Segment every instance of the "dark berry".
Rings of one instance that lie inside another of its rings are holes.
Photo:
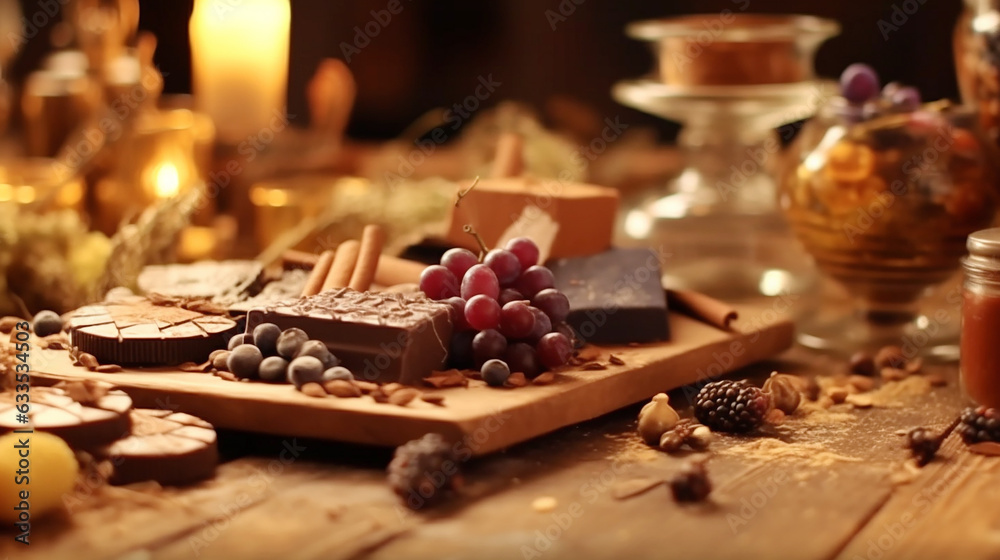
[[[261,362],[258,373],[261,380],[269,382],[283,382],[287,381],[287,375],[288,361],[281,357],[277,356],[269,356]]]
[[[277,341],[282,331],[278,326],[272,323],[263,323],[254,328],[253,333],[253,343],[260,349],[262,354],[266,356],[275,356],[277,353]]]
[[[997,409],[982,406],[975,408],[969,407],[963,411],[960,418],[960,423],[957,429],[964,442],[968,444],[983,442],[1000,442],[1000,413]]]
[[[230,351],[241,345],[248,344],[253,345],[253,336],[249,332],[244,334],[239,334],[234,336],[229,340],[228,347]]]
[[[507,364],[501,360],[497,359],[492,359],[485,362],[481,368],[481,372],[483,379],[489,386],[496,387],[502,387],[509,377],[511,373]]]
[[[322,382],[337,380],[354,381],[355,379],[354,375],[347,368],[340,366],[335,366],[324,371],[322,377]]]
[[[227,367],[229,371],[238,377],[243,378],[256,378],[258,375],[259,367],[262,362],[263,357],[259,349],[255,346],[251,344],[243,344],[234,348],[230,353],[227,360]]]
[[[324,369],[328,369],[339,365],[340,361],[329,350],[324,342],[317,340],[309,340],[303,343],[295,357],[312,356],[320,360],[324,364]]]
[[[313,356],[304,356],[293,359],[288,367],[287,374],[288,381],[296,386],[296,388],[300,388],[307,383],[314,382],[321,382],[324,370],[322,362],[317,358]]]
[[[676,502],[699,502],[705,500],[710,494],[712,487],[703,462],[688,462],[670,479],[669,486]]]
[[[296,328],[290,328],[281,333],[277,340],[276,347],[278,354],[287,359],[291,359],[295,357],[302,345],[308,340],[308,336],[302,329]]]
[[[33,322],[33,330],[36,336],[43,337],[57,334],[63,330],[63,323],[61,317],[53,311],[47,310],[39,311],[34,317]]]
[[[709,383],[701,389],[695,399],[694,413],[698,420],[713,430],[738,433],[751,431],[762,424],[771,407],[770,397],[759,388],[753,386],[746,381],[721,380]]]

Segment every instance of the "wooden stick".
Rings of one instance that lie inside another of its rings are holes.
[[[523,156],[524,144],[522,135],[514,133],[509,132],[501,134],[498,139],[496,152],[491,171],[491,177],[496,178],[501,178],[516,177],[523,174],[524,166]]]
[[[379,225],[367,225],[363,231],[357,264],[350,279],[349,288],[360,291],[366,291],[372,284],[385,240],[385,232]]]
[[[302,297],[310,296],[319,293],[326,278],[334,259],[334,251],[330,250],[322,252],[305,285],[302,292]]]
[[[374,282],[382,286],[393,286],[399,284],[419,283],[420,276],[426,266],[421,263],[389,255],[381,255],[379,259],[378,266],[375,273]]]
[[[342,288],[348,286],[355,270],[360,250],[360,243],[356,240],[348,240],[341,243],[337,248],[334,260],[322,288],[323,291],[338,288]]]
[[[667,289],[668,303],[670,309],[679,311],[723,330],[730,330],[732,322],[738,319],[738,313],[731,305],[694,291]]]

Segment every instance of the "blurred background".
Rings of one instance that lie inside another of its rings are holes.
[[[765,13],[804,13],[838,20],[843,32],[825,43],[817,54],[816,69],[819,76],[836,77],[850,62],[868,62],[888,81],[897,80],[917,86],[927,99],[957,98],[951,36],[963,3],[959,0],[936,0],[907,16],[904,30],[883,32],[877,22],[892,22],[893,6],[902,9],[902,0],[852,0],[838,3],[795,0],[672,0],[668,2],[575,0],[513,0],[474,2],[464,0],[402,1],[403,10],[348,64],[358,84],[357,100],[347,134],[355,138],[392,138],[430,108],[451,106],[473,92],[479,76],[491,74],[502,84],[501,91],[483,104],[487,107],[512,98],[541,108],[552,95],[570,95],[592,106],[604,115],[620,115],[625,122],[654,126],[666,142],[676,135],[677,125],[615,103],[609,92],[614,82],[648,73],[655,63],[648,45],[625,36],[624,25],[634,20],[692,13],[712,13],[726,9]],[[295,125],[307,124],[306,85],[323,57],[343,58],[342,43],[352,43],[356,26],[362,27],[372,19],[371,11],[385,9],[387,0],[291,0],[292,9],[288,104]],[[165,93],[191,92],[191,61],[187,27],[194,0],[141,0],[139,28],[153,32],[159,40],[154,62],[165,75]],[[30,39],[8,75],[15,83],[38,64],[49,47],[49,25]],[[20,0],[24,14],[39,11],[39,0]],[[561,10],[572,13],[562,21],[551,16]]]

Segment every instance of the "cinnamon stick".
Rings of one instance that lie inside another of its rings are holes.
[[[733,321],[739,318],[737,311],[729,304],[694,291],[667,289],[668,304],[670,309],[679,311],[704,322],[724,330],[731,330]]]
[[[333,262],[323,285],[322,290],[324,291],[336,288],[340,288],[348,286],[356,267],[360,250],[360,243],[355,240],[348,240],[341,243],[337,248]]]
[[[374,282],[382,286],[393,286],[399,284],[419,283],[420,276],[426,266],[421,263],[389,255],[381,255],[378,262],[378,266],[375,273]]]
[[[357,263],[349,283],[350,288],[359,291],[367,291],[374,280],[375,275],[381,253],[385,240],[384,230],[379,225],[367,225],[363,231]]]
[[[316,265],[313,269],[302,291],[302,297],[314,295],[320,292],[334,259],[334,251],[330,250],[323,252],[319,257]]]

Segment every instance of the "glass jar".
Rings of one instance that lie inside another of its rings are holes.
[[[978,109],[983,131],[995,142],[1000,143],[1000,0],[965,0],[965,7],[957,23],[953,38],[953,45],[958,83],[963,102]]]
[[[914,111],[891,111],[867,117],[861,115],[862,110],[836,97],[804,128],[792,149],[793,160],[781,183],[780,203],[795,233],[822,273],[844,288],[854,303],[851,310],[827,318],[803,319],[799,331],[800,341],[807,346],[845,352],[875,348],[887,344],[905,346],[910,339],[921,354],[957,358],[958,328],[945,329],[920,309],[929,290],[954,276],[966,251],[966,236],[993,224],[1000,201],[994,146],[981,134],[974,109],[935,102]]]
[[[964,276],[962,308],[960,375],[963,390],[967,396],[977,403],[991,407],[1000,407],[1000,348],[997,344],[997,334],[1000,330],[1000,227],[976,232],[969,236],[967,244],[969,255],[963,260]]]

